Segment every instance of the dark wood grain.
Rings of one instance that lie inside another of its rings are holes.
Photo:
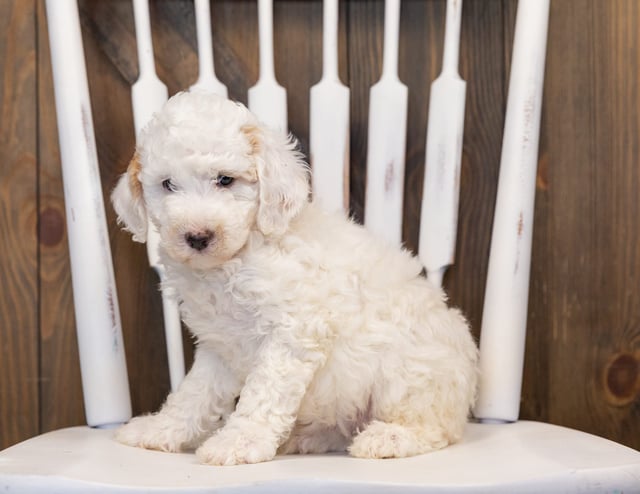
[[[0,236],[0,278],[2,282],[2,295],[0,299],[0,449],[37,433],[39,429],[38,318],[37,296],[38,292],[37,268],[38,256],[37,234],[38,218],[37,204],[36,81],[36,68],[35,1],[0,2],[0,67],[0,211],[0,222],[2,229]]]
[[[536,200],[527,343],[521,417],[575,427],[640,449],[640,247],[640,206],[636,197],[640,184],[640,38],[640,5],[634,0],[552,0]],[[44,6],[43,2],[0,0],[0,91],[2,114],[0,133],[0,194],[1,208],[0,273],[6,281],[0,305],[0,448],[41,431],[84,422],[72,300],[62,188]],[[107,197],[135,148],[129,88],[138,75],[133,14],[130,0],[79,0],[96,135],[135,413],[151,411],[159,407],[169,388],[161,305],[156,276],[148,267],[145,248],[119,229]],[[468,315],[475,337],[479,336],[517,4],[517,0],[466,0],[463,8],[460,74],[468,82],[456,261],[444,279],[451,301]],[[399,76],[409,88],[409,103],[403,237],[407,248],[417,250],[430,83],[440,71],[444,32],[445,0],[406,0],[402,1]],[[345,0],[340,3],[340,76],[351,89],[351,211],[358,222],[364,217],[369,90],[381,74],[384,2],[380,0]],[[308,149],[309,88],[321,78],[322,0],[276,0],[274,10],[276,76],[288,92],[290,126],[305,153]],[[219,0],[211,3],[216,74],[228,87],[231,98],[247,103],[247,91],[258,79],[258,28],[256,0]],[[192,0],[159,0],[150,2],[157,70],[171,93],[188,88],[198,77],[194,9]],[[188,362],[192,357],[191,340],[185,335]]]
[[[348,3],[347,17],[348,55],[348,81],[344,82],[350,86],[350,117],[351,121],[350,136],[350,208],[353,218],[361,224],[364,220],[365,189],[366,181],[366,158],[368,142],[367,130],[369,109],[369,89],[380,77],[382,69],[383,23],[384,6],[382,2],[374,1],[356,1]]]
[[[637,79],[640,56],[637,23],[639,13],[637,3],[576,1],[552,3],[534,234],[534,249],[530,299],[528,347],[523,395],[523,416],[586,430],[640,448],[639,345],[640,297],[637,290],[640,251],[638,245],[639,218],[636,192],[639,186],[638,153],[639,124],[636,112],[640,103],[637,88],[629,83]]]
[[[640,229],[640,205],[636,196],[640,186],[640,170],[638,165],[640,125],[638,114],[640,102],[637,85],[640,56],[640,38],[637,26],[640,7],[635,1],[593,3],[591,57],[595,69],[591,74],[590,95],[596,112],[592,112],[587,122],[580,123],[585,133],[590,132],[589,157],[573,171],[577,176],[580,201],[576,201],[576,223],[590,225],[582,228],[586,235],[582,240],[573,236],[567,239],[573,252],[567,268],[575,273],[576,284],[570,288],[581,289],[585,299],[574,300],[574,307],[590,317],[586,327],[571,323],[576,309],[563,329],[567,344],[554,347],[557,352],[551,357],[561,371],[567,368],[559,366],[572,354],[583,369],[583,378],[557,384],[556,395],[566,388],[563,404],[556,412],[558,418],[581,428],[586,427],[601,435],[622,437],[630,444],[640,447],[640,383],[638,377],[640,366],[640,294],[637,289],[640,272],[640,246],[638,240]],[[627,354],[636,365],[635,378],[619,387],[615,383],[618,374],[625,371],[624,367],[608,366]],[[576,417],[571,414],[572,400],[580,400],[589,412]],[[587,336],[593,345],[580,344]],[[577,285],[580,281],[588,286],[585,290]],[[565,379],[576,377],[565,374]]]

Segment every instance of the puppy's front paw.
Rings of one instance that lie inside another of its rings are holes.
[[[183,450],[190,440],[183,424],[180,424],[168,417],[160,414],[135,417],[126,424],[115,431],[115,439],[120,442],[127,445],[149,449],[171,452],[179,452]]]
[[[276,453],[278,442],[276,438],[265,432],[265,428],[245,421],[242,427],[236,426],[224,427],[197,449],[196,454],[201,463],[213,465],[233,465],[257,463],[272,460]]]

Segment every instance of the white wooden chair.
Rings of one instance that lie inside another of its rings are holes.
[[[131,414],[120,322],[103,207],[76,0],[47,0],[47,7],[67,210],[75,306],[88,427],[75,427],[44,434],[0,452],[0,490],[10,492],[399,492],[640,492],[640,453],[610,441],[562,427],[517,420],[522,371],[530,257],[533,199],[549,0],[519,0],[503,148],[481,340],[482,382],[475,417],[460,443],[431,454],[397,460],[359,460],[341,454],[278,457],[270,463],[232,467],[199,466],[192,454],[171,454],[132,448],[114,442],[110,426],[127,421]],[[448,3],[444,71],[433,89],[459,117],[435,124],[436,111],[430,117],[420,256],[433,283],[440,283],[444,269],[452,262],[457,210],[456,176],[461,143],[460,116],[464,114],[464,84],[457,75],[457,37],[460,27],[461,0]],[[348,91],[337,78],[336,0],[325,0],[324,77],[312,94],[311,147],[323,148],[323,139],[344,143],[348,113],[323,114],[317,102],[326,97],[348,103]],[[382,115],[392,129],[404,128],[402,105],[407,93],[395,75],[399,0],[387,0],[383,78],[372,93],[371,132],[376,132],[376,115]],[[136,131],[167,97],[167,90],[154,74],[146,0],[134,0],[140,64],[140,79],[133,91]],[[249,99],[258,115],[275,102],[279,109],[279,119],[269,122],[286,129],[286,110],[282,105],[283,90],[274,80],[271,46],[271,0],[260,1],[261,76]],[[404,135],[382,132],[389,140],[371,139],[367,209],[385,198],[379,189],[381,173],[402,174]],[[340,209],[346,204],[343,183],[348,148],[336,146],[337,155],[315,154],[314,193],[330,208]],[[201,68],[198,84],[219,92],[227,91],[214,76],[210,34],[201,14],[208,18],[208,0],[196,0]],[[176,336],[176,309],[167,302],[165,312],[170,358],[172,386],[177,386],[184,372]],[[392,213],[383,218],[386,231],[396,235],[401,213],[388,206]],[[428,151],[438,144],[442,166],[434,167]],[[376,169],[378,162],[389,163],[388,157],[396,158],[396,170]],[[366,224],[374,229],[379,217],[367,210]],[[394,97],[393,109],[374,94]],[[150,262],[162,273],[150,244]],[[446,220],[429,224],[429,215]],[[431,203],[442,204],[435,212]]]

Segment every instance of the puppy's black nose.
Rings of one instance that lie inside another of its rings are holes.
[[[185,234],[185,239],[188,245],[195,250],[200,251],[206,249],[211,242],[214,236],[212,232],[207,232],[201,233],[189,233]]]

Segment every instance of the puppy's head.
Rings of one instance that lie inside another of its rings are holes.
[[[206,269],[217,266],[231,259],[246,243],[252,232],[256,231],[266,236],[282,235],[308,199],[308,170],[290,137],[266,128],[242,105],[205,92],[179,93],[171,98],[143,130],[138,140],[137,151],[113,192],[112,201],[120,221],[136,241],[145,242],[147,235],[147,218],[156,226],[160,234],[161,247],[171,259],[197,269]]]

